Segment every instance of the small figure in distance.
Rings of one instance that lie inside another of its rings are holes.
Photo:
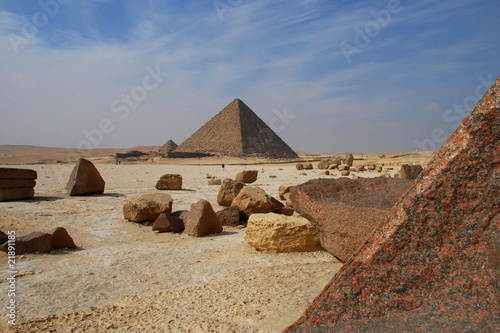
[[[222,164],[222,170],[224,170],[225,166],[226,165]]]

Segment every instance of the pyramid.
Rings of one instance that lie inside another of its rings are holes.
[[[297,158],[298,156],[284,141],[261,120],[245,103],[237,98],[222,110],[179,146],[174,153],[200,153],[240,157],[247,156],[256,156],[270,158]]]
[[[167,155],[175,150],[178,146],[174,141],[170,140],[163,145],[163,146],[159,148],[158,152],[163,155]]]
[[[299,319],[284,332],[500,332],[500,76],[475,107],[415,181],[412,187],[393,208],[385,223],[375,230],[357,253],[349,259]]]

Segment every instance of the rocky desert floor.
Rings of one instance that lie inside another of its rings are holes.
[[[47,254],[28,254],[16,257],[16,326],[7,325],[6,313],[8,284],[6,279],[8,268],[7,253],[0,252],[0,303],[5,314],[1,315],[0,331],[33,332],[280,332],[297,319],[341,267],[341,263],[325,251],[283,254],[258,252],[244,241],[245,229],[224,227],[224,233],[197,238],[181,234],[153,232],[150,226],[128,222],[123,217],[122,210],[126,197],[153,190],[157,180],[165,173],[180,173],[183,177],[183,191],[167,191],[174,199],[173,210],[187,209],[200,198],[209,200],[216,211],[222,208],[216,202],[219,186],[207,186],[206,174],[233,179],[237,172],[247,169],[259,169],[259,179],[252,185],[261,187],[269,194],[277,198],[280,184],[299,184],[318,177],[338,178],[339,175],[321,175],[323,170],[296,171],[295,164],[227,164],[223,171],[219,162],[212,163],[155,164],[116,165],[94,161],[106,183],[105,195],[70,198],[64,190],[74,164],[40,164],[7,166],[33,169],[38,172],[35,198],[31,200],[0,203],[0,229],[6,232],[14,229],[18,237],[34,231],[48,231],[59,226],[65,227],[79,247],[75,250],[56,250]],[[394,158],[392,174],[398,171],[397,165],[408,161]],[[424,164],[429,160],[428,155],[409,161]],[[374,177],[380,174],[364,172],[360,177]]]

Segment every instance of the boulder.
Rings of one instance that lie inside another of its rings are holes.
[[[307,163],[303,164],[303,169],[306,170],[312,170],[313,168],[313,164],[311,163]]]
[[[360,248],[372,231],[382,223],[387,216],[389,210],[411,185],[412,181],[389,178],[363,178],[357,179],[342,178],[338,179],[319,179],[310,181],[290,189],[290,200],[298,213],[307,218],[319,229],[322,247],[340,260],[345,261]]]
[[[170,213],[170,215],[180,219],[182,220],[184,224],[186,223],[188,215],[189,215],[189,211],[187,210],[181,210],[177,211]]]
[[[245,238],[248,244],[257,249],[262,251],[281,252],[306,252],[315,251],[320,248],[320,243],[317,229],[306,219],[301,217],[296,217],[274,214],[253,214],[248,221]]]
[[[155,221],[162,212],[167,214],[171,213],[173,200],[171,196],[167,194],[154,191],[149,192],[149,193],[128,197],[123,209],[124,213],[124,218],[130,221],[134,222]]]
[[[377,166],[375,170],[376,170],[377,173],[381,173],[383,169],[383,167],[381,166]]]
[[[374,164],[368,164],[367,166],[367,170],[371,171],[375,170],[377,166]]]
[[[0,168],[0,201],[23,200],[34,198],[34,188],[36,184],[37,173],[33,170],[27,169],[5,168]]]
[[[209,201],[203,199],[193,204],[192,203],[187,220],[185,224],[185,233],[188,235],[198,237],[211,234],[220,233],[223,231],[222,225],[212,207]]]
[[[356,172],[363,172],[365,168],[363,165],[359,165],[354,168]]]
[[[400,170],[399,173],[399,178],[406,179],[416,179],[418,176],[423,170],[422,166],[418,165],[409,165],[406,164],[402,165]]]
[[[180,232],[185,229],[184,228],[184,224],[183,220],[177,217],[167,214],[163,213],[158,216],[158,217],[155,221],[152,228],[153,231],[158,231],[159,233],[168,232]]]
[[[72,238],[64,227],[58,227],[51,231],[52,243],[52,248],[56,249],[69,248],[75,248],[77,247],[74,242]]]
[[[304,313],[286,332],[498,332],[500,328],[500,211],[499,206],[500,176],[500,78],[498,78],[481,100],[429,163],[410,189],[393,208],[387,220],[374,232],[357,253],[346,263]]]
[[[258,177],[258,170],[246,170],[239,172],[236,176],[236,181],[244,183],[252,183],[256,181]]]
[[[165,174],[158,180],[156,185],[156,189],[161,190],[182,190],[182,176],[179,174]]]
[[[217,185],[221,185],[222,183],[221,179],[217,178],[212,178],[214,179],[209,179],[208,181],[208,185],[210,186]]]
[[[342,164],[338,166],[338,170],[341,171],[345,171],[350,170],[350,166],[345,164]]]
[[[223,226],[230,226],[235,227],[239,225],[240,223],[240,212],[237,206],[230,206],[228,207],[223,209],[217,212],[216,213],[217,216],[219,220]]]
[[[338,168],[338,164],[332,164],[331,166],[330,164],[329,170],[333,170]]]
[[[288,193],[290,191],[291,185],[280,185],[279,188],[279,198],[282,200],[287,200],[284,198],[284,194]]]
[[[353,164],[354,159],[352,154],[351,153],[347,153],[344,157],[343,160],[343,164],[345,164],[351,167]]]
[[[296,169],[299,170],[303,170],[304,168],[304,164],[302,163],[297,163],[296,165]]]
[[[0,245],[8,241],[8,235],[4,233],[4,232],[0,230]]]
[[[330,164],[330,161],[328,160],[322,160],[317,164],[317,168],[320,169],[325,169],[325,170],[329,168]]]
[[[273,202],[271,198],[262,188],[256,187],[244,186],[243,188],[233,202],[233,205],[238,206],[238,207],[244,218],[248,218],[251,215],[255,213],[268,213],[272,211],[273,207]]]
[[[241,190],[245,185],[244,183],[227,178],[224,179],[218,194],[217,201],[219,205],[224,206],[231,206],[233,201]]]
[[[27,253],[42,252],[49,252],[53,249],[52,246],[52,237],[50,234],[41,232],[34,232],[24,236],[16,237],[15,244],[15,254],[19,255]],[[8,252],[8,241],[7,243],[2,244],[0,248],[3,252]]]
[[[350,175],[350,171],[348,170],[343,170],[345,171],[341,171],[341,175],[344,176],[349,176]]]
[[[80,158],[77,163],[72,172],[66,187],[67,187],[67,193],[71,196],[80,196],[96,194],[100,194],[104,193],[105,186],[105,182],[96,168],[93,163],[85,159]]]
[[[325,171],[320,174],[325,175],[330,175],[330,171],[328,170]]]

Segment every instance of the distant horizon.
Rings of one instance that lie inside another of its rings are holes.
[[[31,145],[82,149],[160,145],[171,138],[179,145],[234,99],[239,97],[295,151],[324,151],[406,152],[420,150],[437,151],[479,100],[500,73],[500,2],[489,0],[419,0],[378,0],[367,2],[313,0],[293,1],[277,0],[182,2],[153,0],[143,3],[129,0],[35,1],[0,1],[0,101],[0,144]]]

